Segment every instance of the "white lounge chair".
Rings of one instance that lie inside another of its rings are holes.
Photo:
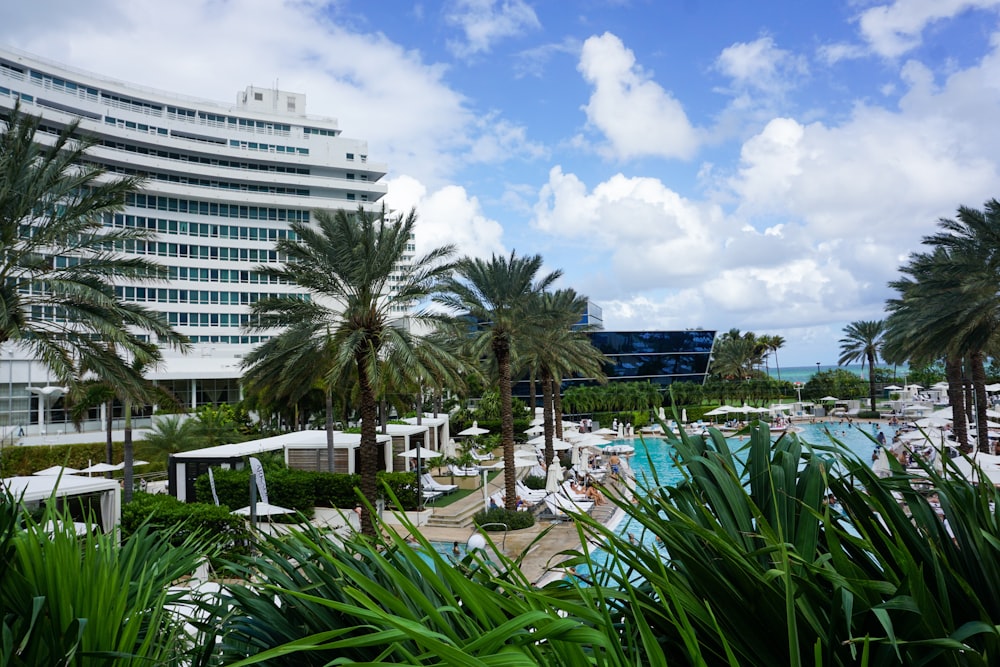
[[[569,516],[566,512],[583,513],[590,513],[594,506],[593,501],[574,501],[558,493],[548,495],[544,500],[546,506],[553,515],[558,518],[565,518]]]
[[[469,476],[475,476],[479,475],[479,469],[475,467],[470,467],[462,468],[450,463],[449,468],[450,474],[458,477]]]
[[[515,484],[515,489],[520,496],[526,500],[531,501],[538,501],[543,500],[548,493],[543,490],[534,490],[527,487],[523,482],[519,480]]]
[[[493,453],[489,452],[486,454],[479,454],[476,450],[472,450],[470,453],[473,459],[480,461],[490,461],[494,459]]]
[[[562,482],[561,489],[563,494],[573,501],[589,501],[588,495],[579,493],[573,490],[570,481]]]
[[[421,477],[422,487],[428,490],[439,492],[443,494],[447,494],[453,492],[458,489],[458,484],[447,484],[441,483],[436,480],[428,473],[424,473]]]

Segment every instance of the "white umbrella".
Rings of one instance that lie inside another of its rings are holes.
[[[603,427],[592,433],[595,435],[599,435],[603,436],[608,435],[616,435],[616,431],[613,430],[606,427]]]
[[[456,444],[454,439],[449,439],[444,445],[443,456],[446,458],[455,458],[456,454]]]
[[[113,465],[102,462],[92,465],[79,471],[80,472],[89,474],[111,472],[121,469],[118,465]]]
[[[397,457],[410,458],[416,458],[418,457],[425,460],[439,457],[442,455],[438,452],[421,446],[422,447],[413,448],[404,451],[398,454]]]
[[[1000,383],[991,384],[985,385],[984,389],[988,392],[996,392],[1000,391]],[[947,388],[947,384],[945,382],[945,388]]]
[[[818,400],[824,402],[828,401],[832,401],[835,402],[840,400],[839,398],[831,396],[828,395]]]
[[[572,444],[558,438],[553,438],[552,442],[554,450],[559,451],[567,450],[571,448]],[[545,444],[545,440],[544,436],[539,436],[528,441],[528,443],[542,449]]]
[[[563,479],[563,475],[561,467],[557,458],[549,465],[547,470],[545,490],[551,493],[555,493],[559,491]]]
[[[625,433],[624,432],[624,424],[620,423],[618,427],[618,434],[617,434],[619,438],[624,438]]]
[[[683,423],[687,423],[687,415],[686,408],[682,408],[681,418],[681,422]]]
[[[79,470],[69,467],[55,465],[45,469],[32,473],[34,476],[50,476],[69,475],[80,472]]]
[[[524,431],[525,434],[530,435],[538,435],[544,433],[544,427],[540,425],[534,425]]]
[[[514,459],[514,467],[532,467],[538,464],[538,458],[534,455],[528,455],[520,453],[516,453]]]
[[[475,436],[484,434],[489,433],[489,430],[478,427],[478,422],[474,421],[472,426],[461,431],[456,435],[463,436]]]
[[[633,446],[624,444],[619,444],[617,445],[611,445],[603,449],[603,452],[610,454],[632,454],[635,450]]]
[[[895,391],[903,389],[904,388],[896,385],[888,385],[883,387],[883,389],[891,391]]]
[[[289,509],[268,503],[258,502],[255,509],[256,516],[266,516],[290,514],[295,513],[295,510]],[[249,516],[251,507],[247,506],[231,512],[231,514]]]
[[[148,465],[149,463],[148,461],[140,460],[134,460],[132,465],[134,467]],[[118,464],[115,464],[114,469],[117,470],[124,470],[125,466],[125,462],[124,461]]]

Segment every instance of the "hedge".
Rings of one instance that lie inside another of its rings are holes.
[[[126,539],[144,523],[148,523],[153,530],[163,530],[180,526],[171,536],[170,543],[178,547],[191,533],[198,532],[208,544],[219,548],[221,558],[230,559],[237,555],[249,553],[249,535],[244,517],[230,514],[228,508],[202,503],[184,503],[169,495],[136,492],[131,503],[122,507],[122,539]]]
[[[26,476],[55,465],[82,469],[96,463],[105,461],[105,442],[63,445],[15,446],[3,448],[0,458],[0,472],[2,477],[19,476]],[[115,462],[124,461],[124,447],[122,442],[114,442],[113,447],[113,458]]]
[[[505,530],[503,526],[490,524],[505,524],[507,530],[517,530],[532,527],[535,523],[534,515],[527,511],[512,511],[502,508],[494,508],[482,510],[474,515],[473,520],[476,526],[485,526],[483,529],[489,532]]]
[[[273,504],[298,511],[308,517],[312,516],[314,507],[352,507],[358,503],[359,498],[357,490],[360,484],[360,475],[352,474],[305,471],[264,465],[269,501]],[[249,505],[249,491],[250,469],[238,470],[212,469],[219,503],[235,509]],[[417,491],[415,474],[406,472],[380,472],[377,476],[378,489],[382,489],[384,484],[388,485],[392,493],[400,502],[403,510],[412,510],[416,508]],[[201,502],[213,502],[208,475],[200,475],[195,484],[196,501]],[[294,520],[289,514],[284,520]],[[281,521],[282,517],[273,517],[276,521]]]

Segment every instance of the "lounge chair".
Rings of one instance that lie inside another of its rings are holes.
[[[458,484],[447,484],[441,483],[436,480],[428,473],[424,473],[421,477],[422,487],[428,490],[439,492],[443,494],[447,494],[453,492],[458,489]]]
[[[480,461],[490,461],[494,459],[493,453],[489,452],[486,454],[479,454],[476,450],[472,450],[470,453],[473,459]]]
[[[572,501],[588,501],[589,499],[585,493],[579,493],[573,490],[571,482],[567,481],[562,483],[561,488],[562,493]]]
[[[518,480],[515,485],[516,490],[519,495],[526,500],[531,501],[536,501],[543,500],[548,493],[543,490],[534,490],[527,487],[522,481]]]
[[[567,497],[558,493],[548,495],[544,500],[546,506],[553,515],[558,518],[565,518],[569,516],[567,512],[580,513],[584,513],[589,514],[595,505],[592,501],[574,501]]]
[[[475,476],[479,475],[479,469],[475,467],[459,467],[450,463],[449,468],[450,474],[458,477],[469,476]]]
[[[444,495],[444,493],[438,491],[428,490],[424,489],[422,492],[423,499],[425,502],[434,500]]]

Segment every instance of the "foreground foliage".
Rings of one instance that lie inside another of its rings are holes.
[[[634,542],[581,515],[577,524],[581,537],[602,544],[603,556],[569,550],[563,554],[577,575],[536,588],[519,572],[518,564],[490,550],[442,557],[422,537],[411,543],[393,533],[342,538],[309,526],[280,537],[260,536],[254,557],[236,556],[227,573],[227,594],[203,606],[202,651],[191,664],[326,665],[334,662],[495,665],[991,665],[1000,650],[1000,635],[992,619],[1000,618],[1000,517],[996,488],[972,486],[949,465],[947,479],[927,471],[947,526],[905,470],[883,480],[837,444],[810,446],[787,434],[772,444],[766,430],[753,427],[748,443],[735,452],[717,430],[707,439],[682,437],[668,442],[685,476],[680,484],[664,484],[653,473],[635,499],[614,499],[627,515]],[[10,587],[8,573],[0,574],[5,610],[11,608],[7,598],[17,592],[17,613],[3,615],[9,629],[2,647],[12,657],[23,638],[35,636],[22,618],[33,618],[28,584],[40,589],[50,567],[70,572],[68,561],[44,565],[37,534],[0,541],[6,562],[11,560],[11,543],[21,540],[22,581]],[[115,557],[103,556],[134,578],[145,576],[131,561],[158,573],[167,554],[160,539],[148,547],[152,556],[134,552],[131,539],[118,551],[113,544],[101,545]],[[52,651],[27,664],[48,664],[59,650],[75,657],[78,626],[62,625],[45,641]],[[117,634],[96,621],[105,643],[88,645],[91,652],[123,650]],[[82,583],[44,589],[47,596],[71,599]],[[81,608],[74,618],[90,618],[99,611]],[[142,583],[146,597],[161,592]]]
[[[174,547],[161,537],[172,534],[141,527],[119,546],[114,536],[90,533],[77,537],[69,515],[48,508],[37,523],[26,518],[10,497],[0,498],[0,623],[0,665],[32,667],[43,665],[122,665],[179,664],[196,648],[168,606],[180,596],[168,588],[172,582],[194,570],[203,551],[191,538]]]

